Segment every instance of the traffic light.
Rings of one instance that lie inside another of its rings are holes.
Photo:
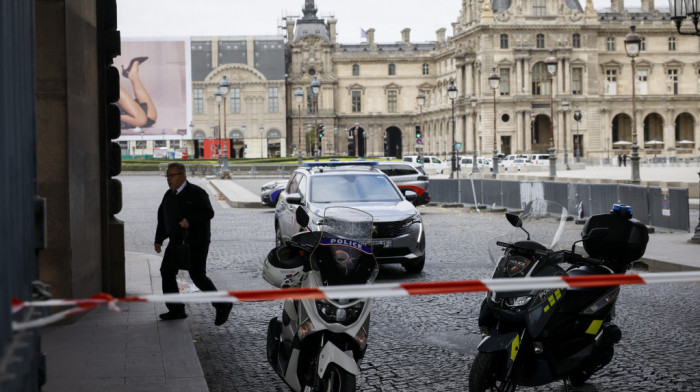
[[[323,124],[320,124],[319,127],[319,140],[321,140],[322,139],[324,135],[325,127]]]
[[[296,144],[293,144],[292,149],[293,147],[293,151],[297,151],[297,147]]]
[[[244,144],[244,151],[248,152],[247,151],[248,149],[247,144]]]
[[[416,125],[415,127],[416,131],[416,139],[422,138],[421,137],[421,129],[420,125]]]

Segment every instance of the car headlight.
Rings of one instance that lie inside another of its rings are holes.
[[[405,228],[409,227],[414,224],[421,223],[422,219],[420,213],[417,213],[402,222],[402,227]]]
[[[262,192],[273,189],[277,186],[277,185],[276,181],[275,183],[267,184],[261,187],[261,190]]]
[[[357,321],[361,314],[364,306],[364,302],[360,302],[351,306],[345,307],[338,307],[326,300],[315,300],[317,311],[321,318],[328,323],[338,323],[346,326],[352,324]]]

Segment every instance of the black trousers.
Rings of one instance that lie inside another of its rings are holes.
[[[217,291],[216,287],[206,274],[206,261],[208,253],[209,244],[197,246],[191,243],[190,248],[190,264],[189,273],[190,277],[197,288],[202,291]],[[179,292],[176,277],[179,270],[174,255],[175,247],[169,243],[165,251],[163,260],[160,269],[162,281],[162,290],[164,294]],[[170,312],[184,312],[184,304],[180,303],[166,302],[166,306]],[[213,303],[212,305],[216,308],[224,303]]]

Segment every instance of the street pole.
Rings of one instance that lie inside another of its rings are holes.
[[[315,76],[310,85],[314,99],[314,115],[315,113],[314,122],[314,160],[319,162],[318,139],[318,96],[320,89],[320,84]]]
[[[688,241],[691,242],[700,244],[700,215],[699,218],[698,223],[695,229],[694,236]],[[700,178],[700,171],[697,173]]]
[[[455,178],[456,176],[457,164],[455,144],[455,120],[454,115],[455,101],[457,94],[457,90],[453,80],[448,88],[448,95],[451,100],[452,106],[451,122],[452,124],[452,137],[451,160],[451,169],[450,178]]]
[[[493,151],[492,174],[495,179],[498,174],[498,155],[497,132],[497,121],[496,98],[497,91],[500,83],[500,76],[496,72],[495,66],[491,74],[488,79],[491,87],[493,91]]]
[[[264,128],[262,124],[261,123],[259,127],[260,133],[260,137],[261,143],[260,141],[261,147],[261,159],[264,158],[263,147],[264,143],[263,142],[263,134]]]
[[[581,154],[581,142],[579,130],[579,125],[582,118],[582,115],[580,109],[579,110],[578,106],[574,112],[574,120],[576,121],[577,125],[577,129],[576,133],[577,135],[577,139],[575,149],[576,162],[578,163],[580,162]]]
[[[563,116],[564,150],[564,161],[566,169],[566,170],[570,170],[569,162],[568,161],[568,151],[567,142],[568,138],[567,133],[566,118],[569,106],[569,102],[565,100],[564,100],[561,105],[562,105]]]
[[[476,96],[472,95],[470,101],[472,107],[473,137],[473,156],[472,173],[477,173],[479,172],[477,160],[478,158],[477,137],[476,124],[476,108],[477,100]]]
[[[550,55],[544,60],[547,67],[547,70],[550,76],[550,131],[550,146],[548,150],[549,154],[550,170],[550,177],[556,177],[556,151],[554,143],[554,126],[553,103],[554,77],[557,72],[558,61],[554,56],[551,48],[549,52]]]
[[[295,92],[295,98],[297,102],[298,106],[298,123],[299,125],[297,150],[298,156],[298,166],[302,166],[303,162],[302,158],[301,143],[302,126],[301,123],[301,104],[303,97],[303,93],[300,86],[298,86]]]
[[[640,158],[638,153],[639,145],[638,147],[636,120],[636,103],[635,82],[636,76],[635,63],[635,59],[639,54],[641,38],[635,31],[635,27],[633,24],[630,28],[630,32],[626,37],[624,41],[627,54],[631,59],[632,81],[632,124],[633,138],[631,164],[632,168],[631,177],[631,182],[640,182],[640,169],[639,164]]]

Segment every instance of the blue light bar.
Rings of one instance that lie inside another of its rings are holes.
[[[337,162],[308,162],[303,165],[306,167],[332,167],[353,166],[375,166],[379,165],[377,161],[339,161]]]

